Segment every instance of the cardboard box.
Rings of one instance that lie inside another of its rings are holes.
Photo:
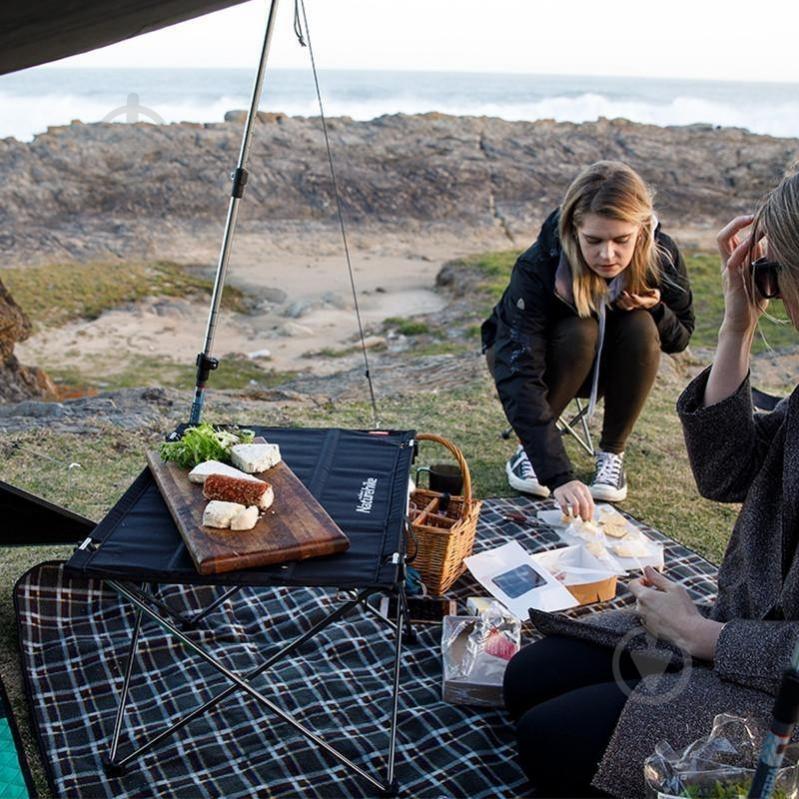
[[[581,604],[587,604],[614,599],[617,589],[617,575],[600,560],[592,555],[584,546],[574,545],[539,553],[532,556],[533,560],[556,576],[577,600]]]

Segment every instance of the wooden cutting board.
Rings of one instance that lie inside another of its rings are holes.
[[[314,497],[284,462],[261,474],[255,476],[272,484],[275,498],[272,506],[261,515],[255,527],[248,531],[232,531],[202,526],[203,513],[208,501],[203,497],[203,485],[189,482],[188,471],[171,462],[163,462],[158,452],[151,451],[146,453],[149,467],[199,573],[212,574],[340,553],[349,548],[349,540]]]

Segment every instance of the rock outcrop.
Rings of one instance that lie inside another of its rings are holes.
[[[750,211],[799,154],[799,140],[753,135],[744,130],[699,125],[666,128],[605,119],[592,123],[510,122],[495,118],[456,117],[433,114],[385,116],[364,122],[339,117],[329,122],[344,210],[350,227],[356,231],[376,230],[411,236],[445,230],[462,239],[482,230],[515,247],[528,243],[541,219],[558,201],[579,167],[601,158],[623,159],[635,167],[656,188],[659,213],[670,228],[714,228],[737,212]],[[209,234],[218,240],[230,193],[229,175],[236,162],[242,129],[240,114],[230,113],[228,122],[200,124],[76,124],[52,128],[28,144],[9,138],[0,141],[0,253],[6,263],[116,255],[123,258],[162,256],[169,243]],[[250,179],[240,213],[239,232],[275,237],[284,232],[313,244],[315,231],[333,227],[336,209],[319,120],[262,113],[255,129],[250,159]]]
[[[8,292],[4,285],[0,281],[0,402],[15,402],[35,397],[46,399],[55,397],[55,388],[45,373],[34,367],[26,367],[20,364],[14,353],[15,344],[26,339],[31,333],[30,321]]]

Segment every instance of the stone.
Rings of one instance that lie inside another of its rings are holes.
[[[264,300],[270,303],[281,304],[285,302],[288,296],[286,292],[278,288],[266,287],[258,290],[259,295]]]
[[[327,291],[322,295],[321,299],[324,304],[328,305],[341,310],[345,310],[349,307],[345,298],[335,292]]]
[[[19,305],[15,301],[2,282],[0,280],[0,402],[14,402],[30,398],[54,399],[57,391],[49,377],[41,370],[35,367],[27,367],[20,364],[14,353],[15,344],[28,338],[32,330],[30,320]]]
[[[306,299],[298,300],[292,303],[284,310],[283,315],[288,318],[297,319],[306,315],[314,309],[315,305],[313,301]]]

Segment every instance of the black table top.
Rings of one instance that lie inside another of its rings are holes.
[[[196,584],[310,586],[346,588],[393,587],[398,579],[399,571],[395,554],[404,552],[404,521],[407,510],[408,479],[413,455],[414,431],[359,431],[329,428],[305,429],[267,428],[248,425],[255,433],[280,446],[284,460],[350,539],[350,549],[343,554],[214,575],[199,575],[149,470],[145,469],[91,534],[91,544],[75,551],[66,566],[84,576],[121,580],[143,580],[161,583]]]

